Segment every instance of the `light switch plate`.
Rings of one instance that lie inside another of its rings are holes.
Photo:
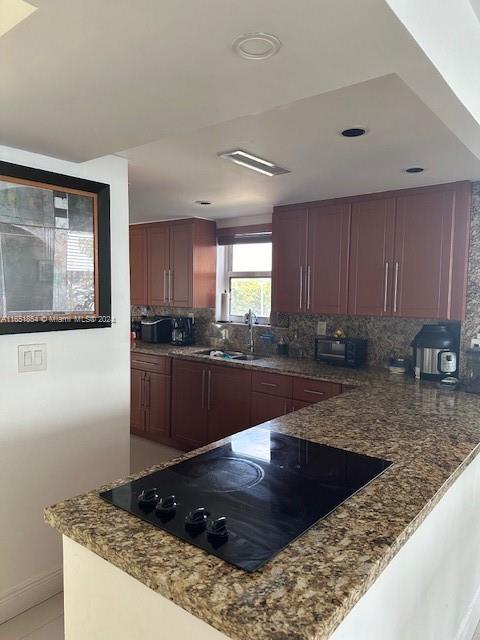
[[[29,344],[27,345],[18,345],[18,373],[26,372],[47,370],[47,344]]]
[[[326,335],[326,321],[318,321],[317,324],[317,335],[322,335],[322,336]]]

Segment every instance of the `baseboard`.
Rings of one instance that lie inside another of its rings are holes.
[[[469,607],[458,632],[456,635],[454,640],[471,640],[480,620],[480,586],[479,586]]]
[[[32,578],[17,586],[0,594],[0,624],[42,602],[62,591],[63,586],[62,567]]]

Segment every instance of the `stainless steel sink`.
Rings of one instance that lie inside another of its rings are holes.
[[[231,360],[240,361],[251,361],[259,359],[261,357],[251,353],[246,353],[234,351],[219,350],[209,349],[195,352],[194,355],[205,355],[215,359],[227,361]],[[221,351],[226,357],[210,355],[213,351]]]

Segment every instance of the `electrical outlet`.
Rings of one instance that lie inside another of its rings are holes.
[[[472,338],[471,341],[471,348],[480,348],[480,333],[476,338]]]
[[[317,321],[317,335],[326,335],[326,321]]]
[[[47,369],[47,344],[31,344],[27,345],[18,345],[18,372],[20,373],[24,372],[41,371]]]

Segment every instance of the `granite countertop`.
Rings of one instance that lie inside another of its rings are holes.
[[[354,369],[338,367],[318,362],[312,359],[281,356],[257,356],[255,360],[240,361],[236,360],[223,360],[200,354],[197,352],[208,350],[215,350],[211,347],[198,345],[179,347],[166,344],[157,344],[138,342],[131,350],[131,354],[147,354],[207,362],[210,364],[231,366],[253,370],[259,369],[275,373],[287,374],[293,376],[324,380],[348,385],[361,386],[392,378],[394,374],[389,374],[386,369]]]
[[[50,525],[235,640],[326,640],[421,523],[455,480],[480,451],[480,398],[461,392],[450,392],[400,376],[392,376],[385,372],[348,371],[285,358],[268,359],[226,365],[255,367],[358,385],[357,389],[266,423],[267,428],[330,445],[392,460],[394,464],[386,472],[295,541],[256,573],[246,573],[102,501],[97,492],[124,483],[124,479],[47,508],[44,516]],[[192,359],[192,351],[202,348],[140,347],[134,349]],[[159,469],[196,454],[197,450],[151,469]],[[198,451],[215,448],[217,442]]]

